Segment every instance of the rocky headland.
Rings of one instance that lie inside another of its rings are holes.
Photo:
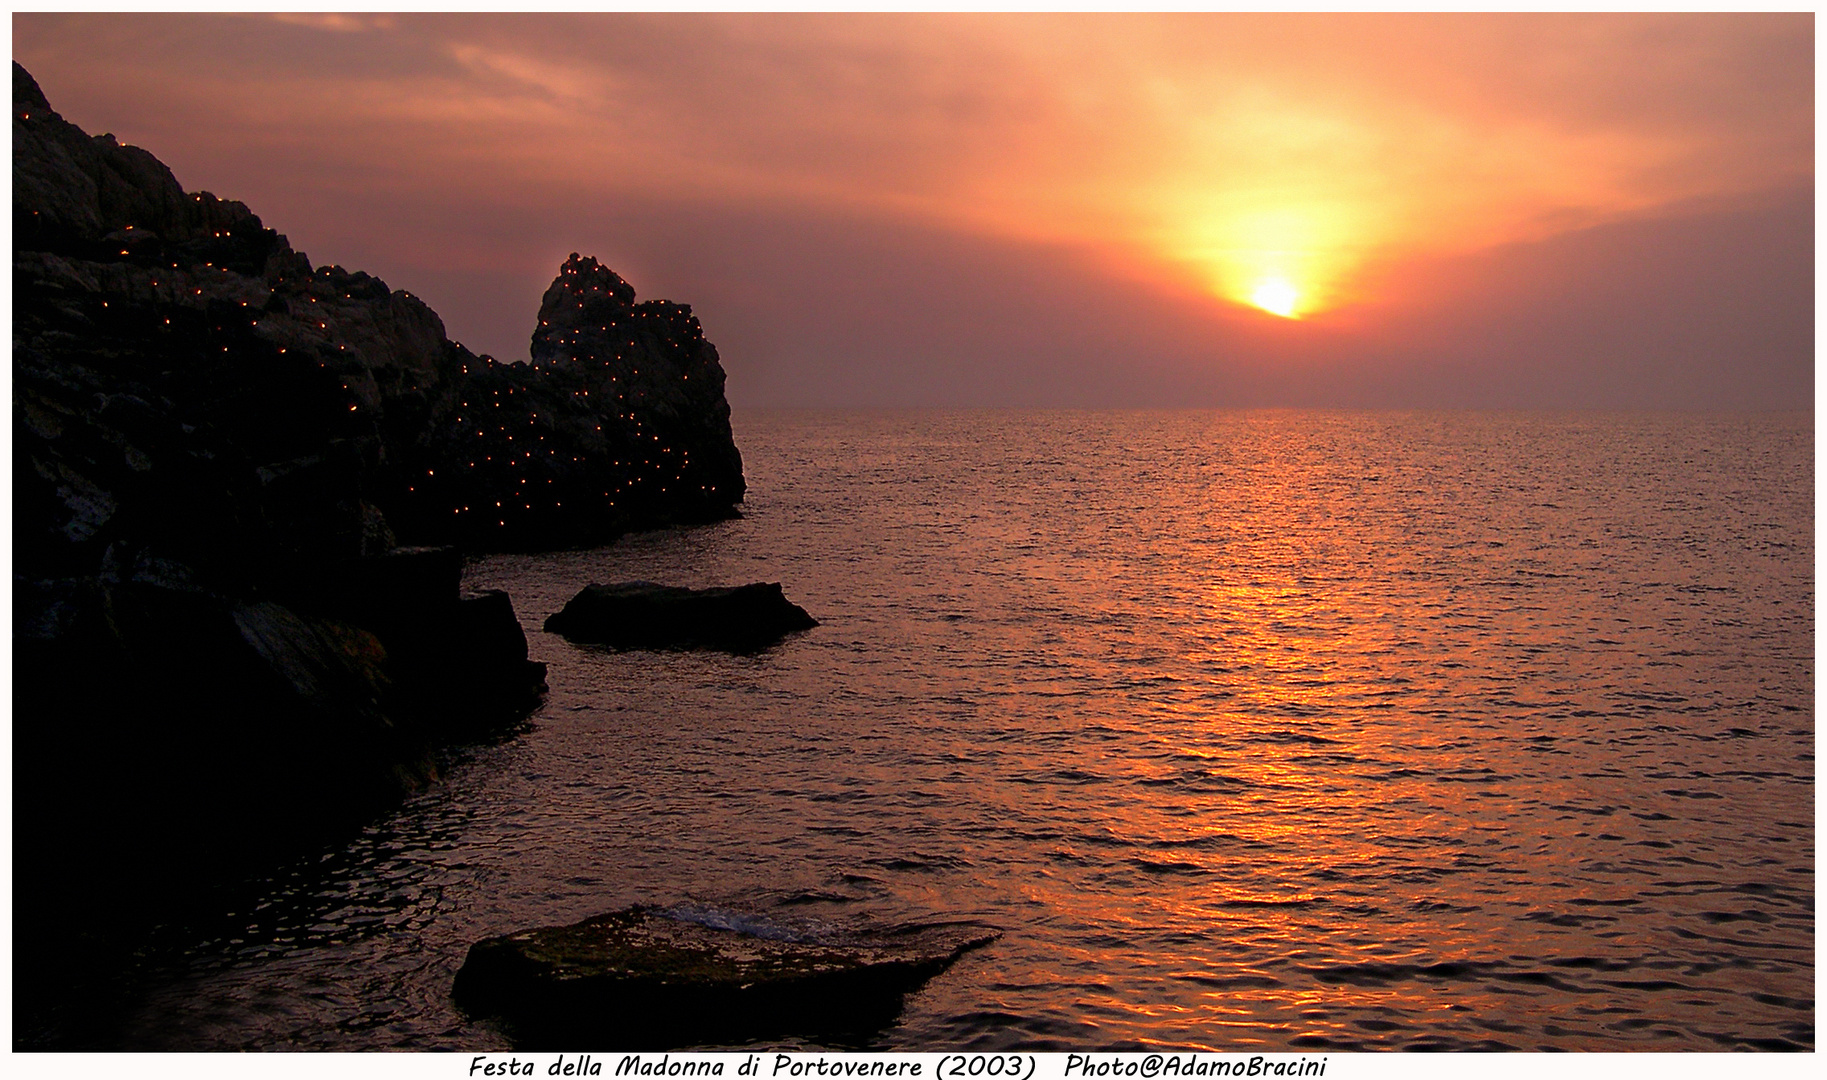
[[[116,897],[121,880],[151,895],[279,856],[359,822],[435,773],[440,748],[512,730],[537,705],[544,681],[505,594],[460,592],[463,552],[604,544],[624,531],[731,517],[744,491],[717,354],[685,305],[636,301],[631,286],[592,259],[571,256],[544,297],[528,362],[502,363],[454,344],[429,306],[367,274],[313,264],[242,204],[184,189],[152,153],[84,132],[57,116],[28,72],[14,64],[14,751],[18,919],[77,918]]]

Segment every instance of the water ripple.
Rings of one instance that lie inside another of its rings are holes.
[[[784,935],[940,916],[990,921],[1008,932],[909,999],[901,1022],[869,1038],[874,1048],[1807,1050],[1813,1048],[1813,481],[1811,420],[1800,417],[1276,413],[739,415],[751,494],[740,521],[631,537],[605,550],[491,558],[469,568],[470,585],[508,589],[554,688],[531,733],[451,761],[448,780],[341,850],[255,884],[221,919],[167,929],[144,950],[143,1003],[123,1043],[174,1048],[478,1048],[505,1045],[500,1032],[453,1009],[448,984],[470,941],[640,902]],[[579,649],[538,629],[585,582],[637,577],[696,586],[776,579],[824,625],[753,657]]]

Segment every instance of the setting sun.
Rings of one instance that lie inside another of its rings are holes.
[[[351,11],[19,11],[13,15],[12,454],[13,784],[11,1051],[21,1053],[444,1052],[491,1077],[547,1077],[760,1080],[758,1069],[904,1076],[962,1043],[979,1080],[1121,1073],[1324,1080],[1374,1053],[1584,1053],[1592,1074],[1628,1053],[1816,1053],[1816,640],[1817,334],[1816,12],[1256,11]]]
[[[1162,214],[1178,223],[1155,232],[1156,249],[1182,264],[1217,297],[1293,320],[1336,307],[1348,290],[1343,287],[1371,251],[1389,243],[1385,224],[1365,208],[1343,198],[1301,197],[1293,190],[1224,197],[1210,192],[1164,207]]]
[[[1256,307],[1285,318],[1295,318],[1299,294],[1293,285],[1283,278],[1272,278],[1260,282],[1251,294],[1250,302]]]

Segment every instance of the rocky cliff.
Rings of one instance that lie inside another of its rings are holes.
[[[266,853],[360,817],[430,774],[434,748],[510,727],[537,702],[543,679],[504,594],[461,595],[462,551],[601,544],[630,529],[729,517],[744,491],[717,355],[685,306],[635,301],[632,288],[593,260],[571,257],[544,298],[530,363],[502,364],[452,343],[430,307],[366,274],[313,265],[242,204],[183,189],[156,157],[104,135],[92,138],[54,113],[30,75],[14,65],[14,558],[15,760],[20,880],[57,873],[176,875]],[[22,888],[22,905],[58,907],[65,894]]]
[[[429,422],[414,421],[410,438],[395,439],[393,452],[403,466],[390,494],[389,515],[416,535],[451,536],[478,547],[547,547],[603,541],[626,529],[670,522],[699,522],[728,517],[744,492],[741,461],[731,436],[723,369],[689,307],[662,301],[635,302],[633,287],[594,259],[572,254],[544,296],[532,340],[531,363],[502,364],[450,346],[456,371],[447,374],[453,394],[429,407]]]
[[[241,203],[183,191],[168,169],[146,151],[86,134],[54,113],[29,75],[15,64],[15,349],[30,374],[47,365],[94,367],[96,350],[123,355],[175,403],[207,409],[272,482],[289,489],[312,485],[328,469],[352,474],[338,489],[353,498],[332,520],[287,521],[276,532],[311,547],[330,529],[378,549],[391,534],[416,544],[460,543],[470,550],[536,549],[604,543],[628,530],[727,518],[744,495],[741,462],[731,435],[722,366],[687,305],[636,301],[632,287],[593,259],[571,256],[545,295],[532,338],[532,363],[501,363],[450,342],[436,313],[418,299],[366,274],[312,265]],[[105,532],[103,506],[90,502],[74,514]],[[338,446],[335,462],[322,453],[327,441]]]

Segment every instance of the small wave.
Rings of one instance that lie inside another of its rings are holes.
[[[1374,962],[1301,969],[1321,982],[1346,985],[1375,986],[1418,978],[1448,980],[1483,978],[1504,970],[1507,966],[1498,962],[1458,961],[1444,961],[1431,964],[1410,964]]]
[[[1497,783],[1515,779],[1512,775],[1499,773],[1487,768],[1463,769],[1449,774],[1440,774],[1435,777],[1438,783],[1463,783],[1482,784]]]
[[[859,902],[859,897],[840,893],[817,890],[805,890],[782,897],[777,903],[784,907],[818,904],[845,904]]]
[[[1202,769],[1188,771],[1172,776],[1142,778],[1136,781],[1138,785],[1153,787],[1186,787],[1198,790],[1233,790],[1258,786],[1250,781]]]
[[[773,940],[804,942],[814,940],[810,934],[773,922],[762,917],[708,905],[686,904],[662,909],[662,914],[676,921],[732,931],[750,936]]]
[[[1217,907],[1242,909],[1257,908],[1292,908],[1312,906],[1327,903],[1326,898],[1317,896],[1298,896],[1285,898],[1271,897],[1233,897],[1216,902]]]
[[[1357,778],[1367,780],[1395,780],[1430,776],[1430,773],[1418,770],[1406,768],[1397,768],[1381,772],[1364,773],[1356,774]]]
[[[1692,992],[1698,992],[1699,988],[1690,985],[1669,980],[1601,980],[1606,985],[1625,989],[1648,990],[1653,991],[1676,990]]]
[[[931,871],[935,870],[967,867],[971,865],[968,860],[954,856],[914,852],[906,855],[880,860],[875,864],[887,869],[898,871]]]
[[[1147,873],[1158,875],[1204,875],[1211,872],[1205,867],[1195,863],[1167,860],[1154,860],[1138,857],[1127,860],[1130,864]]]
[[[1706,911],[1700,912],[1700,918],[1711,924],[1720,924],[1741,921],[1747,921],[1761,923],[1769,923],[1774,921],[1774,917],[1765,912],[1753,909],[1738,912],[1724,911]]]
[[[1813,999],[1801,999],[1785,997],[1780,995],[1765,993],[1753,993],[1749,995],[1752,999],[1761,1003],[1781,1008],[1810,1012],[1814,1010],[1815,1003]]]
[[[1533,911],[1518,917],[1521,922],[1532,922],[1561,927],[1582,927],[1602,923],[1617,922],[1617,916],[1599,915],[1580,915],[1562,912],[1544,911]]]
[[[1143,846],[1157,850],[1167,849],[1171,850],[1189,848],[1195,849],[1222,848],[1248,843],[1242,836],[1234,833],[1207,833],[1195,837],[1183,838],[1160,838],[1147,841]]]
[[[1171,978],[1211,988],[1229,990],[1236,989],[1277,987],[1284,985],[1281,980],[1266,975],[1248,974],[1225,976],[1191,972],[1174,974]]]
[[[1424,913],[1469,913],[1480,909],[1478,905],[1462,906],[1443,901],[1424,899],[1412,902],[1411,910]]]
[[[1106,782],[1107,778],[1098,774],[1067,768],[1010,777],[1010,782],[1028,784],[1063,784],[1080,785]]]
[[[1550,959],[1545,962],[1552,967],[1610,972],[1628,970],[1637,966],[1635,961],[1614,960],[1605,958],[1581,956],[1577,957]]]
[[[1246,737],[1243,741],[1276,744],[1293,744],[1336,745],[1341,741],[1323,736],[1285,730],[1254,734]]]

